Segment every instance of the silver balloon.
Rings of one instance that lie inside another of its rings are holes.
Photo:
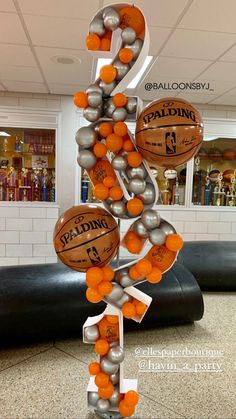
[[[89,405],[91,405],[95,407],[99,399],[100,398],[98,393],[96,392],[89,392],[88,395],[88,401]]]
[[[107,85],[104,81],[100,80],[102,81],[99,81],[99,86],[102,90],[104,98],[105,97],[109,97],[114,89],[115,89],[116,85],[117,84],[115,80],[112,82],[108,84]]]
[[[118,341],[112,341],[114,342],[110,342],[109,345],[111,347],[117,346],[119,343]]]
[[[105,356],[100,362],[101,368],[103,372],[109,375],[112,374],[117,373],[119,368],[119,365],[118,365],[109,359],[108,360]]]
[[[129,302],[131,302],[132,298],[131,296],[126,293],[124,293],[122,297],[121,296],[120,300],[116,301],[115,305],[116,303],[116,307],[117,305],[120,309],[122,307],[124,303]]]
[[[135,168],[128,166],[126,172],[127,175],[129,179],[136,177],[138,177],[142,179],[145,179],[147,176],[147,171],[143,164],[141,164],[141,165]]]
[[[118,28],[118,27],[120,23],[120,18],[119,14],[116,10],[112,8],[108,8],[108,10],[103,12],[104,25],[106,29],[113,31]]]
[[[124,351],[122,347],[118,345],[119,346],[111,347],[107,355],[108,360],[115,364],[119,364],[118,365],[122,362],[123,362],[124,358]]]
[[[176,231],[174,227],[168,222],[162,219],[161,218],[160,226],[159,224],[159,229],[160,229],[167,235],[172,234],[176,234]]]
[[[124,293],[123,289],[120,285],[116,283],[112,283],[112,290],[105,298],[106,301],[111,302],[115,302],[121,299]]]
[[[156,228],[159,226],[160,222],[161,219],[159,214],[156,210],[148,209],[143,212],[141,216],[141,220],[145,227],[149,230],[151,230]]]
[[[89,26],[89,33],[94,33],[101,37],[104,35],[106,30],[105,29],[102,18],[96,17],[91,21],[91,22]]]
[[[130,45],[131,44],[135,41],[136,37],[136,33],[134,29],[130,27],[125,27],[127,28],[123,29],[121,35],[122,41],[126,44]]]
[[[99,337],[100,336],[98,328],[96,325],[92,325],[94,326],[89,326],[84,329],[84,337],[86,341],[91,342],[95,342]]]
[[[124,288],[128,286],[129,286],[133,285],[133,281],[130,277],[128,273],[128,269],[124,269],[126,270],[122,270],[116,277],[116,281]]]
[[[87,89],[86,88],[86,92],[87,94],[91,93],[96,92],[100,93],[101,96],[103,94],[103,90],[102,89],[98,84],[94,83],[90,85],[89,85]]]
[[[118,387],[114,388],[114,391],[112,395],[109,399],[111,407],[118,407],[119,402],[121,398],[121,396],[118,388],[116,388]]]
[[[96,406],[97,411],[103,413],[108,412],[110,409],[110,402],[108,400],[100,399],[99,399]]]
[[[112,115],[112,119],[116,122],[121,121],[125,121],[125,120],[127,116],[127,112],[125,108],[117,108],[113,111]]]
[[[136,60],[140,53],[143,45],[143,41],[141,39],[137,38],[132,44],[128,44],[126,45],[125,43],[124,48],[128,48],[132,50],[133,54],[133,60]]]
[[[110,208],[110,212],[116,217],[121,218],[125,216],[126,214],[126,206],[124,202],[122,201],[115,201],[111,203]]]
[[[101,114],[101,110],[100,108],[96,108],[88,107],[83,110],[83,114],[84,118],[90,122],[96,122],[99,118],[100,120]]]
[[[120,61],[118,59],[113,62],[113,66],[117,69],[117,73],[116,80],[120,81],[121,80],[123,79],[128,72],[130,68],[129,64],[125,64]]]
[[[122,156],[120,155],[116,155],[111,162],[113,168],[118,171],[121,171],[126,169],[128,162],[127,164],[127,159],[126,159]]]
[[[104,111],[107,117],[111,118],[113,113],[116,108],[113,102],[112,98],[109,98],[106,102],[104,106]]]
[[[144,238],[148,238],[149,236],[149,232],[143,224],[141,220],[140,219],[138,220],[134,223],[133,228],[134,231],[139,237]]]
[[[93,128],[89,127],[83,127],[79,129],[76,134],[76,140],[77,144],[83,148],[89,148],[93,146],[96,142],[98,138],[98,134],[97,133]]]
[[[110,380],[114,386],[116,384],[119,382],[119,373],[115,373],[117,374],[111,374],[110,376]]]
[[[88,170],[94,167],[97,161],[96,157],[95,156],[91,151],[87,150],[81,150],[79,153],[77,160],[79,166],[87,170]]]
[[[145,205],[149,205],[154,203],[156,196],[155,188],[154,187],[151,183],[147,182],[146,185],[145,191],[141,194],[138,195],[138,199],[139,197],[143,202]]]
[[[128,184],[128,188],[129,192],[130,192],[136,195],[143,193],[145,189],[146,185],[146,184],[145,180],[136,176],[130,180]]]
[[[89,105],[93,108],[95,108],[101,105],[102,103],[102,95],[98,92],[90,92],[87,97],[88,97],[88,101]]]
[[[154,245],[158,245],[160,246],[164,244],[166,239],[166,235],[164,231],[158,228],[156,229],[154,229],[150,232],[149,237],[150,242]]]
[[[133,97],[129,97],[127,102],[126,106],[125,106],[128,113],[129,114],[131,114],[136,113],[137,107],[137,98]]]

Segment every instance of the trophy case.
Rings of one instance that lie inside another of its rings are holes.
[[[0,201],[36,201],[55,202],[56,197],[55,182],[55,155],[56,151],[55,134],[55,130],[51,129],[15,128],[7,127],[0,127]]]

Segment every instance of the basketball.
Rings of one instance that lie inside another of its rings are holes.
[[[112,215],[104,209],[98,206],[89,204],[91,205],[83,205],[75,206],[66,211],[59,219],[56,224],[54,231],[54,244],[55,250],[58,256],[63,263],[73,269],[80,272],[84,272],[89,268],[95,266],[103,266],[109,263],[117,251],[120,241],[118,226]]]
[[[188,102],[182,99],[168,98],[164,98],[153,102],[143,110],[138,119],[136,127],[136,143],[139,151],[148,162],[154,165],[171,168],[181,165],[191,159],[197,153],[201,146],[203,139],[203,123],[200,113]]]
[[[165,245],[157,246],[159,245],[154,245],[149,251],[146,258],[151,262],[153,266],[158,268],[163,272],[167,271],[173,264],[176,258],[177,252],[172,251],[168,249]]]
[[[88,173],[94,185],[99,184],[97,183],[102,183],[105,178],[109,176],[113,177],[116,181],[116,175],[114,170],[111,165],[111,163],[107,160],[99,160],[92,169],[88,171]]]

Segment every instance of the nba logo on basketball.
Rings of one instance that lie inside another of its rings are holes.
[[[175,154],[176,152],[176,136],[175,132],[171,131],[173,132],[167,132],[166,131],[165,136],[166,154],[168,155],[171,154]]]

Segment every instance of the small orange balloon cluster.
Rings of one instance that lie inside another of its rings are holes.
[[[112,32],[109,30],[107,30],[102,37],[95,33],[91,33],[87,35],[86,40],[86,45],[88,50],[97,51],[97,50],[104,51],[109,51],[111,46],[111,40]]]
[[[115,274],[112,268],[108,266],[101,267],[103,268],[95,267],[89,268],[86,273],[86,286],[87,284],[86,296],[87,300],[92,303],[97,303],[101,301],[107,295],[112,291],[112,286],[111,282],[113,279]]]
[[[133,254],[140,254],[143,248],[145,240],[143,239],[134,232],[135,231],[129,230],[126,234],[124,238],[124,243],[128,251]]]
[[[148,259],[144,258],[140,260],[139,260],[136,265],[133,265],[129,270],[129,276],[130,276],[132,280],[136,281],[138,280],[145,279],[151,283],[159,283],[162,278],[162,273],[160,269],[152,265],[152,264]]]

